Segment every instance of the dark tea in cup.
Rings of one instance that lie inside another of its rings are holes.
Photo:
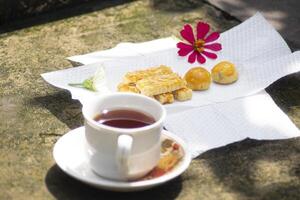
[[[89,159],[89,163],[92,170],[97,174],[105,178],[120,181],[136,180],[146,175],[156,166],[160,159],[161,137],[163,127],[163,123],[166,117],[166,110],[161,104],[154,99],[138,94],[116,92],[110,94],[98,96],[92,99],[87,103],[83,104],[82,112],[85,119],[85,132],[86,148]]]
[[[136,110],[125,108],[120,108],[116,109],[105,109],[101,111],[101,113],[95,116],[93,119],[99,123],[109,126],[117,128],[139,128],[150,125],[154,123],[155,123],[155,119],[150,115],[146,113]]]

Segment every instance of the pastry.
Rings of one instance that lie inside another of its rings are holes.
[[[187,87],[186,81],[177,74],[173,72],[171,68],[163,65],[158,66],[160,67],[154,67],[143,70],[140,70],[126,73],[124,77],[122,82],[119,84],[117,88],[119,92],[128,92],[139,93],[155,99],[163,104],[173,103],[175,98],[179,101],[184,101],[188,100],[192,98],[192,90]]]
[[[211,76],[209,72],[205,69],[201,67],[196,67],[191,69],[185,74],[184,79],[186,80],[187,84],[188,87],[193,90],[207,90],[209,87],[211,83]]]
[[[168,154],[161,157],[157,166],[157,168],[162,169],[165,171],[168,171],[172,169],[176,164],[177,163],[178,163],[181,158],[177,153],[172,152]]]
[[[192,98],[192,90],[186,87],[184,88],[182,88],[178,90],[173,91],[173,94],[176,100],[180,101],[184,101],[189,100]]]
[[[238,73],[234,65],[234,64],[231,63],[227,61],[223,61],[214,66],[214,67],[212,70],[212,78],[214,82],[221,84],[230,84],[234,82],[238,79]]]
[[[136,84],[136,86],[141,93],[147,96],[152,96],[165,93],[171,92],[175,90],[177,90],[186,86],[186,81],[181,78],[178,74],[173,73],[171,74],[159,75],[153,76],[139,80]]]
[[[156,95],[153,97],[160,102],[162,104],[166,104],[173,103],[174,101],[174,97],[172,93],[169,92],[167,93]]]
[[[123,83],[135,83],[140,80],[151,76],[158,75],[170,74],[173,73],[171,68],[163,65],[158,66],[160,67],[155,67],[149,68],[145,70],[140,70],[132,72],[129,72],[125,75]]]
[[[118,91],[121,92],[130,92],[135,93],[139,93],[141,92],[137,89],[135,84],[132,84],[124,83],[123,82],[119,84],[118,87]]]
[[[161,150],[160,159],[156,167],[144,177],[143,176],[142,180],[148,180],[159,177],[169,172],[176,167],[179,162],[180,162],[184,155],[184,153],[182,147],[178,144],[172,140],[168,139],[166,139],[162,141],[161,146]]]

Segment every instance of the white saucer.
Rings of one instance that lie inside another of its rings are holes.
[[[185,143],[179,138],[173,134],[167,131],[163,131],[162,138],[169,138],[177,142],[182,148],[184,152],[184,156],[174,169],[164,175],[160,177],[149,180],[145,180],[130,182],[122,182],[106,179],[97,175],[91,170],[87,157],[85,153],[85,133],[84,127],[80,127],[69,132],[62,136],[57,142],[54,147],[53,154],[55,160],[58,166],[66,173],[74,178],[79,180],[85,183],[95,187],[107,190],[128,192],[148,189],[152,187],[157,186],[166,182],[178,176],[184,172],[188,167],[191,161],[191,157],[188,151]]]

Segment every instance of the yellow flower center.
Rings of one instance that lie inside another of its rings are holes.
[[[204,51],[204,49],[205,41],[201,39],[198,39],[194,44],[194,49],[200,53]]]

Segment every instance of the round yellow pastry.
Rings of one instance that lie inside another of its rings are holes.
[[[207,90],[209,87],[211,83],[211,76],[210,74],[205,68],[201,67],[194,67],[196,68],[192,68],[185,74],[184,79],[186,80],[187,84],[188,87],[193,90]]]
[[[234,64],[231,63],[227,61],[223,61],[215,65],[211,71],[212,78],[214,82],[221,84],[230,84],[234,82],[238,79],[238,73],[234,65]]]

